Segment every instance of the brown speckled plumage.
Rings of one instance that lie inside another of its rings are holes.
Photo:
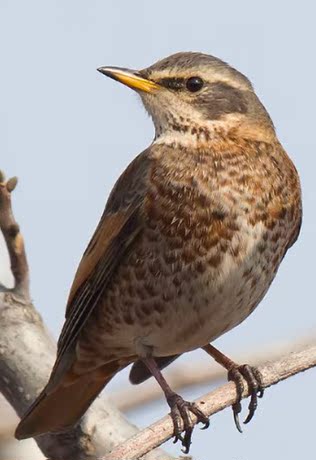
[[[88,352],[84,362],[92,363],[97,357],[102,365],[113,345],[114,351],[119,342],[122,357],[137,355],[140,347],[147,348],[156,356],[182,353],[200,347],[213,340],[245,319],[257,305],[266,292],[288,247],[293,243],[298,232],[300,217],[298,178],[295,169],[278,142],[259,142],[240,138],[238,143],[228,135],[209,143],[209,148],[191,149],[172,146],[154,146],[136,159],[132,171],[138,179],[134,189],[128,189],[134,196],[142,188],[142,203],[143,229],[134,244],[133,251],[125,256],[117,270],[99,308],[94,311],[79,340],[78,346],[82,357]],[[140,342],[135,348],[135,339]],[[147,166],[143,168],[145,157]]]
[[[299,180],[294,166],[277,139],[271,119],[256,96],[248,79],[221,61],[195,53],[181,53],[136,74],[160,85],[157,91],[139,92],[156,126],[156,137],[152,145],[135,159],[118,180],[110,196],[100,223],[79,267],[70,295],[65,323],[60,339],[57,359],[50,382],[44,392],[46,397],[81,381],[83,385],[98,380],[100,388],[120,369],[130,363],[138,361],[131,374],[133,382],[140,381],[150,375],[140,360],[155,357],[160,368],[183,353],[206,345],[244,320],[256,307],[267,291],[287,250],[295,241],[299,233],[301,218],[301,198]],[[59,429],[74,422],[78,413],[63,420],[38,422],[39,416],[36,412],[40,406],[36,402],[22,423],[21,435]],[[185,91],[185,80],[196,73],[206,81],[202,90],[194,95]],[[81,414],[100,390],[93,387],[89,401],[83,401]],[[178,77],[176,91],[169,83]],[[184,444],[187,449],[191,438],[188,433]]]

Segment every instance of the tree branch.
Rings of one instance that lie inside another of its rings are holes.
[[[185,363],[181,363],[168,367],[165,372],[166,379],[169,385],[174,391],[179,392],[191,387],[205,384],[212,385],[220,384],[227,379],[227,371],[217,363],[208,358],[207,365],[203,364],[207,361],[197,360],[190,363],[190,372],[185,371]],[[163,395],[159,386],[154,379],[151,378],[142,385],[142,391],[139,391],[139,386],[130,386],[111,392],[109,395],[111,402],[120,410],[125,412],[153,402],[161,399]],[[269,361],[276,360],[289,353],[294,349],[298,350],[315,343],[315,331],[311,336],[303,337],[295,343],[291,342],[286,342],[282,343],[278,342],[263,348],[240,353],[234,357],[234,361],[238,363],[248,363],[256,367],[265,363],[269,358]]]
[[[11,193],[15,188],[17,184],[17,178],[14,177],[5,182],[4,174],[0,170],[0,228],[3,234],[8,250],[11,263],[11,270],[15,281],[14,292],[27,300],[30,300],[29,287],[29,273],[23,238],[18,225],[13,215],[11,203]]]
[[[124,443],[117,447],[109,454],[98,460],[135,460],[171,438],[173,431],[173,424],[170,416],[168,415],[143,430]],[[262,374],[264,389],[307,369],[316,366],[316,342],[300,351],[297,351],[286,355],[279,359],[258,367]],[[206,414],[210,416],[233,404],[236,399],[236,391],[234,383],[229,383],[207,394],[195,401],[199,408]],[[249,396],[249,391],[245,389],[243,397]],[[192,421],[196,424],[196,418],[192,413]]]
[[[47,382],[56,354],[56,345],[30,300],[29,287],[29,273],[22,235],[14,218],[11,205],[11,193],[16,185],[16,179],[11,179],[5,183],[4,175],[0,173],[0,229],[3,233],[9,253],[15,284],[13,289],[3,289],[0,293],[0,322],[1,326],[0,343],[0,390],[8,401],[14,408],[20,417]],[[49,434],[37,437],[36,441],[44,454],[52,460],[83,460],[94,459],[129,438],[137,432],[137,428],[128,422],[118,410],[103,396],[96,400],[78,426],[74,429],[61,434]],[[145,460],[167,460],[172,458],[158,449],[147,456]]]

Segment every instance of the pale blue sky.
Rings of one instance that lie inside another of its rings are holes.
[[[149,144],[153,135],[152,125],[135,94],[95,71],[101,65],[120,65],[125,67],[142,68],[175,51],[203,51],[226,60],[250,78],[276,125],[280,140],[293,159],[300,173],[304,195],[304,222],[300,240],[287,256],[269,293],[255,313],[245,323],[216,342],[231,358],[240,350],[264,347],[279,341],[296,339],[315,330],[315,278],[316,194],[315,189],[316,149],[315,130],[316,76],[315,53],[315,7],[313,2],[263,1],[159,1],[45,1],[0,0],[1,71],[0,76],[0,167],[10,175],[19,175],[20,183],[14,198],[16,215],[25,236],[31,270],[33,300],[56,337],[62,324],[67,293],[78,262],[103,209],[105,200],[116,178],[132,158]],[[283,458],[296,460],[298,456],[314,458],[315,370],[268,390],[256,417],[241,436],[234,428],[230,410],[212,418],[210,430],[201,432],[196,430],[192,450],[193,459],[261,460]],[[167,412],[167,405],[162,402],[130,414],[131,420],[145,426]],[[129,384],[125,373],[116,377],[111,387]],[[205,386],[185,395],[189,399],[208,390]],[[195,352],[183,360],[202,359],[202,352]],[[170,451],[179,453],[179,446],[167,445]]]

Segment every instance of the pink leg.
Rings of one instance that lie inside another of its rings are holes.
[[[190,447],[192,434],[194,426],[191,421],[189,413],[193,413],[197,418],[199,422],[204,423],[203,430],[209,427],[209,420],[195,404],[186,401],[172,390],[163,376],[154,358],[151,357],[143,359],[143,361],[162,389],[165,395],[168,404],[171,410],[171,415],[174,426],[174,442],[180,440],[184,448],[184,453],[188,453]],[[184,430],[184,436],[180,435]]]

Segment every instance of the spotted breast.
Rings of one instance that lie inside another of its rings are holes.
[[[144,196],[142,208],[144,223],[142,232],[133,250],[120,265],[102,302],[103,307],[95,311],[83,333],[81,357],[93,367],[104,360],[104,349],[109,357],[109,349],[117,356],[141,356],[150,351],[155,356],[164,356],[182,353],[204,345],[240,323],[253,311],[267,291],[287,250],[295,240],[300,226],[299,184],[296,170],[279,143],[249,140],[227,136],[218,136],[211,144],[193,149],[179,145],[152,146],[146,161],[139,157],[132,166],[134,175],[139,163],[143,167],[136,186]],[[129,201],[135,196],[135,190],[131,187]]]

